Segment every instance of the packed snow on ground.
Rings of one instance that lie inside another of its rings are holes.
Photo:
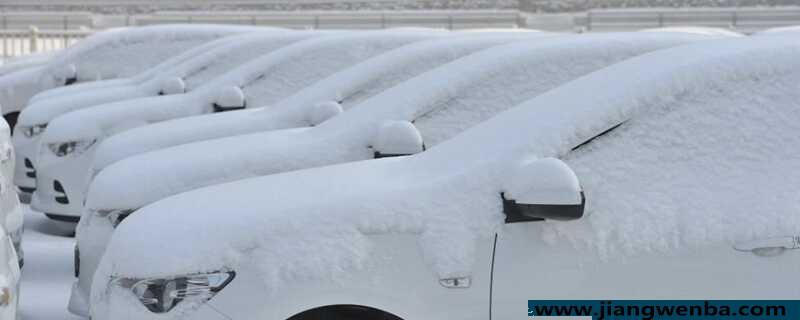
[[[346,110],[377,94],[424,72],[485,48],[519,40],[550,36],[546,34],[506,34],[480,35],[476,33],[468,36],[456,36],[413,43],[388,52],[336,73],[274,104],[259,110],[245,110],[184,118],[157,123],[123,132],[110,137],[99,145],[94,162],[94,170],[99,170],[119,160],[141,153],[187,143],[255,132],[319,124],[337,111],[337,107]],[[319,110],[321,105],[326,110]]]
[[[574,222],[544,222],[549,230],[543,237],[550,241],[565,239],[608,256],[674,249],[769,234],[795,234],[800,225],[796,210],[799,194],[793,189],[800,180],[796,134],[800,117],[797,111],[800,45],[788,39],[734,40],[668,49],[612,66],[546,93],[417,156],[360,162],[248,179],[187,192],[145,207],[124,222],[114,235],[96,278],[106,281],[111,274],[132,277],[164,276],[235,268],[244,263],[260,267],[269,288],[279,288],[298,278],[330,279],[366,266],[375,253],[370,252],[370,235],[385,233],[418,234],[422,252],[440,277],[468,272],[473,260],[475,240],[488,238],[504,223],[499,196],[508,177],[522,162],[540,157],[563,155],[580,176],[586,192],[588,217]],[[568,150],[626,119],[623,126],[572,154]],[[108,296],[96,279],[93,306],[102,307]],[[574,94],[591,91],[593,95]]]
[[[25,253],[25,265],[22,271],[21,298],[18,312],[23,320],[47,320],[58,319],[73,320],[84,319],[69,314],[66,307],[69,299],[71,285],[74,281],[73,270],[73,261],[74,239],[68,237],[48,219],[43,214],[31,210],[25,205],[25,232],[23,238],[23,246]]]
[[[495,47],[463,58],[423,74],[366,100],[358,106],[309,130],[270,131],[187,144],[143,154],[122,160],[100,171],[88,190],[87,207],[100,209],[117,208],[137,208],[170,195],[203,186],[249,177],[371,158],[375,150],[371,149],[379,127],[387,120],[414,121],[427,147],[433,146],[502,111],[566,82],[614,63],[646,52],[699,40],[710,41],[707,37],[687,34],[661,34],[633,33],[621,34],[575,36],[541,39]],[[119,193],[118,185],[126,185],[123,196]],[[191,166],[184,165],[191,158]]]

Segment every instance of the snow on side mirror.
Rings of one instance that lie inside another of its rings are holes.
[[[158,95],[166,95],[181,94],[185,92],[185,83],[182,78],[178,77],[169,77],[171,78],[164,79],[162,83],[162,88]]]
[[[421,134],[411,122],[407,121],[386,121],[379,129],[375,143],[373,145],[375,158],[379,158],[400,156],[404,156],[418,153],[424,151],[425,148]]]
[[[343,112],[343,108],[338,102],[332,101],[328,101],[326,102],[322,102],[317,104],[312,107],[308,115],[308,120],[311,125],[315,126],[333,117],[338,115]]]
[[[246,107],[246,103],[243,91],[239,87],[235,86],[230,86],[222,89],[219,94],[217,100],[213,106],[215,112],[221,112],[237,110],[243,109]]]
[[[549,220],[566,221],[580,219],[584,215],[585,197],[582,188],[576,175],[567,164],[557,158],[543,158],[525,164],[510,175],[511,180],[506,189],[501,195],[507,223]]]
[[[73,64],[69,64],[62,67],[57,73],[57,77],[62,80],[65,86],[67,86],[77,82],[77,67]]]

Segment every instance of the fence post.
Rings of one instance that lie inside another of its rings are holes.
[[[37,27],[35,26],[30,26],[30,35],[29,40],[30,38],[30,43],[29,47],[30,53],[34,53],[38,52],[38,43],[39,31]]]
[[[590,11],[587,12],[586,29],[587,31],[591,31],[592,29],[592,12]]]

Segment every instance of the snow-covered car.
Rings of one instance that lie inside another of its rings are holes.
[[[553,89],[416,156],[356,162],[243,180],[182,193],[143,208],[119,226],[95,276],[92,301],[92,319],[321,319],[344,314],[356,319],[524,319],[528,300],[589,299],[799,299],[800,291],[785,275],[800,263],[797,240],[800,218],[797,214],[800,140],[797,135],[800,70],[800,44],[791,40],[742,39],[699,42],[633,58]]]
[[[505,43],[554,36],[546,33],[496,33],[482,34],[478,33],[464,36],[456,36],[419,42],[398,48],[332,75],[267,108],[203,115],[161,122],[136,128],[111,136],[99,144],[92,165],[92,172],[98,171],[112,163],[130,156],[168,147],[199,141],[270,130],[314,126],[356,105],[377,94],[424,72],[480,50]]]
[[[13,184],[13,180],[15,169],[15,153],[14,148],[11,142],[11,131],[7,123],[0,119],[0,223],[7,235],[11,240],[21,267],[24,262],[24,255],[22,247],[22,242],[24,215],[16,190]]]
[[[51,58],[53,53],[48,52],[46,53],[41,53],[33,54],[12,59],[3,62],[0,66],[0,77],[11,73],[25,69],[43,65],[47,63]]]
[[[137,209],[171,195],[214,184],[256,176],[343,162],[414,153],[448,139],[461,131],[519,103],[568,81],[638,54],[708,38],[694,35],[625,34],[593,35],[545,38],[492,47],[439,67],[374,96],[344,113],[312,128],[299,128],[258,133],[192,143],[146,153],[121,160],[100,171],[89,187],[85,211],[78,230],[78,281],[73,289],[73,296],[87,293],[94,272],[115,226]],[[150,165],[131,180],[132,168],[139,168],[145,161]],[[175,161],[191,159],[191,166],[175,166]],[[383,127],[384,121],[406,121]],[[148,190],[139,189],[146,184]]]
[[[304,40],[271,52],[236,68],[184,94],[142,98],[95,106],[65,114],[52,120],[43,134],[37,156],[36,187],[31,203],[33,209],[45,213],[54,220],[75,224],[79,220],[92,158],[97,144],[108,136],[137,127],[157,122],[201,114],[239,110],[248,107],[261,107],[270,105],[340,70],[387,51],[415,42],[451,35],[449,32],[433,30],[391,31],[387,30],[343,34]]]
[[[24,201],[30,198],[35,189],[36,169],[38,165],[36,157],[39,148],[40,138],[51,120],[59,116],[74,111],[98,105],[139,98],[183,93],[191,91],[234,68],[258,57],[293,43],[330,32],[311,32],[263,31],[225,37],[187,51],[187,55],[182,54],[132,78],[124,83],[75,92],[41,100],[31,104],[20,114],[17,132],[22,133],[14,135],[14,143],[17,153],[17,162],[23,164],[18,166],[14,182],[19,188]]]
[[[7,121],[13,120],[32,96],[41,91],[82,82],[133,76],[190,48],[221,37],[243,32],[265,30],[262,28],[239,26],[187,25],[172,25],[114,29],[99,33],[84,40],[67,49],[53,55],[46,64],[35,67],[23,69],[0,77],[0,103],[4,110]],[[15,127],[15,122],[8,122],[11,127]]]
[[[0,319],[7,320],[22,319],[18,311],[18,306],[20,291],[20,284],[21,274],[19,261],[10,237],[3,228],[0,228]]]

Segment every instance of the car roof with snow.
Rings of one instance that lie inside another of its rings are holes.
[[[54,56],[46,66],[45,72],[49,74],[61,73],[66,65],[74,65],[79,80],[93,80],[131,76],[147,69],[185,50],[212,40],[237,33],[268,30],[267,28],[236,26],[202,25],[167,25],[115,29],[102,32],[89,37],[61,53]],[[126,61],[120,66],[119,61]]]
[[[49,124],[42,141],[60,141],[64,139],[83,138],[89,135],[95,136],[133,115],[156,117],[161,114],[172,112],[166,108],[146,109],[141,108],[148,103],[170,103],[180,107],[182,103],[194,102],[193,107],[200,108],[196,113],[202,113],[211,104],[217,102],[221,95],[220,91],[231,92],[229,89],[242,88],[234,99],[242,99],[247,107],[263,107],[280,100],[342,69],[387,51],[418,41],[452,35],[448,32],[432,30],[426,31],[402,31],[386,30],[339,34],[300,41],[261,56],[230,71],[217,77],[193,91],[186,94],[136,99],[101,105],[68,113],[56,118]]]
[[[491,34],[474,34],[429,40],[407,45],[370,59],[328,77],[266,108],[211,114],[172,120],[137,128],[114,135],[100,144],[95,155],[94,166],[99,169],[128,156],[165,146],[175,145],[174,141],[198,141],[224,136],[231,136],[242,132],[247,133],[264,128],[281,128],[285,122],[289,127],[291,123],[319,124],[311,119],[317,104],[332,101],[336,102],[345,110],[391,87],[423,72],[478,50],[512,41],[554,35],[541,33]]]
[[[251,263],[276,287],[296,277],[315,278],[336,269],[362,267],[370,260],[370,235],[396,232],[417,235],[424,256],[438,275],[451,275],[470,270],[475,256],[473,245],[477,239],[488,239],[504,222],[499,196],[514,168],[532,159],[562,155],[585,183],[589,216],[572,223],[544,223],[542,236],[553,241],[563,239],[594,254],[610,253],[609,248],[636,253],[699,246],[736,237],[754,237],[755,231],[794,232],[800,225],[794,206],[796,199],[798,138],[794,131],[798,121],[796,84],[800,78],[800,44],[770,37],[697,43],[647,54],[585,76],[522,104],[425,153],[409,157],[358,162],[248,179],[199,189],[162,200],[142,209],[119,226],[109,245],[101,270],[109,275],[142,278],[235,269],[242,264]],[[571,149],[623,121],[621,128],[568,155]],[[281,264],[288,249],[296,256],[315,257]],[[757,192],[758,197],[740,197],[742,190]],[[719,195],[732,203],[720,207]],[[751,180],[767,190],[752,189]]]
[[[585,74],[636,55],[662,48],[710,38],[705,36],[685,34],[628,33],[555,37],[525,41],[490,48],[457,60],[422,74],[366,100],[358,106],[313,128],[262,132],[181,145],[124,159],[102,170],[90,185],[87,206],[91,208],[134,208],[185,190],[219,182],[372,157],[374,151],[371,147],[379,126],[386,120],[412,120],[427,146],[433,146],[484,120],[519,103]],[[106,193],[122,191],[111,186],[120,184],[130,185],[124,197],[112,196]],[[219,164],[224,164],[230,170],[218,171]],[[183,165],[188,158],[192,158],[192,166]],[[147,170],[133,169],[146,164]],[[168,180],[175,183],[155,183],[161,180]],[[102,195],[92,196],[95,190]],[[133,187],[147,184],[147,188]]]
[[[138,84],[140,90],[156,95],[160,92],[167,81],[179,78],[186,91],[190,91],[237,67],[261,56],[302,40],[327,33],[321,32],[270,30],[244,33],[225,37],[189,50],[184,54],[179,55],[145,72],[145,76],[135,76],[144,83]],[[47,99],[41,102],[30,104],[20,118],[20,123],[24,125],[31,125],[41,123],[46,123],[56,117],[73,110],[75,104],[65,104],[56,99]],[[81,95],[90,94],[102,94],[115,95],[119,91],[131,90],[127,87],[110,88],[103,92],[86,92],[82,90],[63,98],[70,99],[81,99]]]

